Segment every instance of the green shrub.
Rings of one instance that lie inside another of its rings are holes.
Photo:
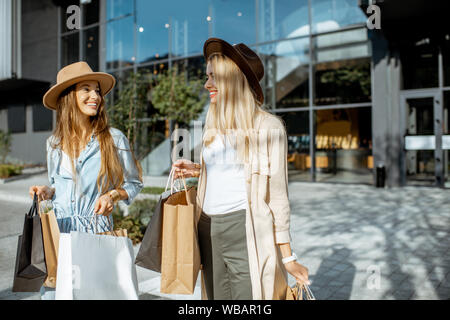
[[[129,212],[128,216],[124,217],[123,214],[118,206],[113,210],[113,216],[115,228],[116,229],[122,228],[127,230],[128,236],[132,241],[134,245],[141,242],[151,217],[153,215],[157,202],[157,201],[149,199],[145,199],[143,200],[136,200],[129,208]]]
[[[165,190],[165,188],[157,187],[146,187],[141,190],[142,195],[143,194],[154,194],[158,195],[163,193]]]
[[[0,163],[5,163],[5,161],[6,157],[11,150],[12,137],[10,132],[5,132],[1,130],[0,131]]]
[[[22,166],[12,165],[7,165],[3,164],[1,165],[0,166],[0,178],[5,179],[13,176],[20,175],[22,172],[23,167]]]

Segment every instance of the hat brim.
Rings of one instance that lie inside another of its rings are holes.
[[[221,39],[215,38],[210,38],[205,42],[203,50],[206,61],[212,54],[216,53],[220,53],[226,56],[235,62],[236,64],[245,75],[255,95],[258,102],[262,104],[264,103],[264,97],[262,88],[257,77],[245,59],[232,45]]]
[[[107,73],[99,72],[93,72],[87,74],[81,75],[67,80],[54,86],[47,91],[43,98],[43,103],[45,107],[52,110],[56,110],[57,102],[59,97],[63,91],[71,86],[83,81],[89,81],[91,80],[99,82],[100,89],[102,97],[106,96],[113,88],[116,82],[115,78],[111,75]]]

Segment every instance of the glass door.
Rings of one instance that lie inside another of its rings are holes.
[[[415,93],[402,94],[402,99],[403,121],[405,154],[403,159],[404,163],[405,184],[410,185],[433,186],[443,186],[444,182],[444,174],[443,170],[444,154],[442,148],[442,129],[443,117],[439,94],[434,92],[426,95]]]

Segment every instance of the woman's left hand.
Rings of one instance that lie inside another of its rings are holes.
[[[108,216],[110,215],[114,208],[113,200],[111,198],[108,194],[105,194],[100,197],[97,201],[94,208],[94,213],[99,215]]]
[[[301,285],[305,284],[310,285],[310,282],[308,278],[308,270],[307,268],[296,261],[292,261],[285,264],[285,266],[286,270],[294,277],[296,278],[297,282]]]

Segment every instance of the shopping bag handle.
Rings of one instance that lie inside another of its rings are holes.
[[[176,192],[178,192],[179,191],[174,184],[174,178],[173,180],[175,170],[176,169],[172,167],[171,171],[170,171],[168,179],[166,185],[165,191],[167,191],[169,185],[169,181],[171,185],[171,189],[170,190],[172,195],[174,187]]]
[[[171,186],[171,194],[173,194],[173,190],[174,188],[177,192],[182,190],[177,189],[175,185],[174,175],[175,171],[175,168],[172,168],[167,182],[165,191],[167,191],[169,182],[170,180]],[[187,190],[185,179],[185,178],[182,172],[180,172],[180,173],[182,177],[181,179],[183,183],[185,190]]]
[[[37,202],[38,212],[39,216],[43,216],[41,215],[45,213],[45,211],[49,211],[47,210],[51,208],[48,205],[48,201],[47,203],[44,199],[41,201],[38,196]],[[43,203],[47,204],[46,205],[46,206],[43,210],[42,207]]]
[[[173,190],[175,186],[174,180],[174,176],[175,168],[172,168],[167,182],[165,191],[167,191],[168,187],[169,181],[171,182],[171,194],[173,194]],[[185,178],[182,172],[181,173],[181,179],[183,183],[185,192],[186,199],[186,203],[188,204],[192,204],[187,195],[187,187],[186,183]],[[176,189],[177,193],[179,191],[181,191]]]
[[[298,300],[303,300],[303,292],[305,295],[306,300],[316,300],[316,299],[308,285],[305,284],[299,285],[297,282],[295,287],[298,293]]]
[[[94,226],[94,233],[97,234],[98,216],[99,215],[95,214],[91,217],[90,222],[91,226],[93,224]],[[109,227],[110,231],[110,232],[114,232],[112,223],[111,222],[110,217],[112,220],[112,213],[111,215],[107,217]],[[95,220],[94,223],[93,222],[93,220]]]
[[[38,198],[36,193],[34,193],[33,202],[33,203],[27,215],[27,216],[31,218],[37,215],[38,214],[37,210]]]

